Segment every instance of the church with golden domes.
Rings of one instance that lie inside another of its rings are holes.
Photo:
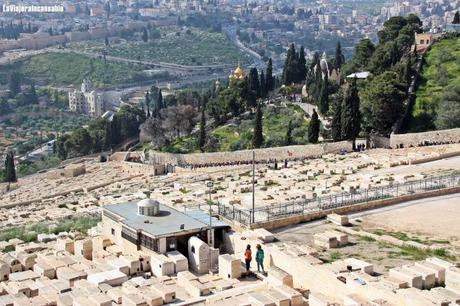
[[[239,63],[237,67],[229,76],[229,78],[231,81],[240,80],[244,80],[245,76],[246,76],[245,72],[241,67]]]

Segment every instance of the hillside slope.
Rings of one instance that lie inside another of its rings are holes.
[[[409,131],[414,132],[432,130],[440,127],[436,120],[440,105],[441,99],[447,88],[454,86],[460,86],[460,37],[442,39],[435,43],[426,54],[422,68],[419,87],[416,92],[416,100],[412,112],[412,117],[409,124]]]

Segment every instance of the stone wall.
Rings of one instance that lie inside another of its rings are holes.
[[[425,142],[433,144],[442,143],[460,143],[460,128],[455,129],[443,130],[418,133],[400,134],[392,134],[390,137],[390,146],[393,148],[403,145],[404,147],[417,146],[423,145]]]
[[[179,154],[165,153],[154,151],[150,151],[149,155],[151,164],[160,164],[185,165],[189,164],[196,165],[228,163],[251,161],[253,156],[252,150],[240,150],[242,151],[227,152],[205,153]],[[330,153],[337,153],[343,150],[352,151],[352,146],[350,142],[344,141],[333,143],[325,143],[313,145],[304,145],[258,149],[254,149],[256,161],[266,161],[276,159],[280,162],[286,159],[290,159],[305,158],[319,156]]]

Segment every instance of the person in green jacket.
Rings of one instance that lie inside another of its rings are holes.
[[[262,249],[260,244],[257,244],[256,248],[257,250],[256,255],[256,259],[258,272],[260,272],[260,268],[262,269],[263,273],[265,273],[264,268],[263,262],[264,260],[264,250]]]

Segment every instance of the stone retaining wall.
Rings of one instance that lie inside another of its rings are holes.
[[[149,155],[151,164],[162,164],[183,165],[192,164],[190,165],[229,163],[251,161],[253,156],[252,150],[240,150],[242,151],[226,152],[204,153],[180,154],[165,153],[154,151],[150,151]],[[259,149],[254,149],[256,161],[266,161],[276,159],[281,162],[286,159],[293,159],[320,156],[324,154],[341,152],[341,150],[352,151],[352,143],[345,141],[333,143],[325,143],[313,145],[304,145],[280,147]]]
[[[404,147],[408,147],[413,146],[415,147],[425,143],[426,142],[434,144],[439,143],[460,143],[460,128],[455,129],[443,130],[418,133],[400,134],[392,134],[390,137],[390,146],[393,148],[403,145]]]

